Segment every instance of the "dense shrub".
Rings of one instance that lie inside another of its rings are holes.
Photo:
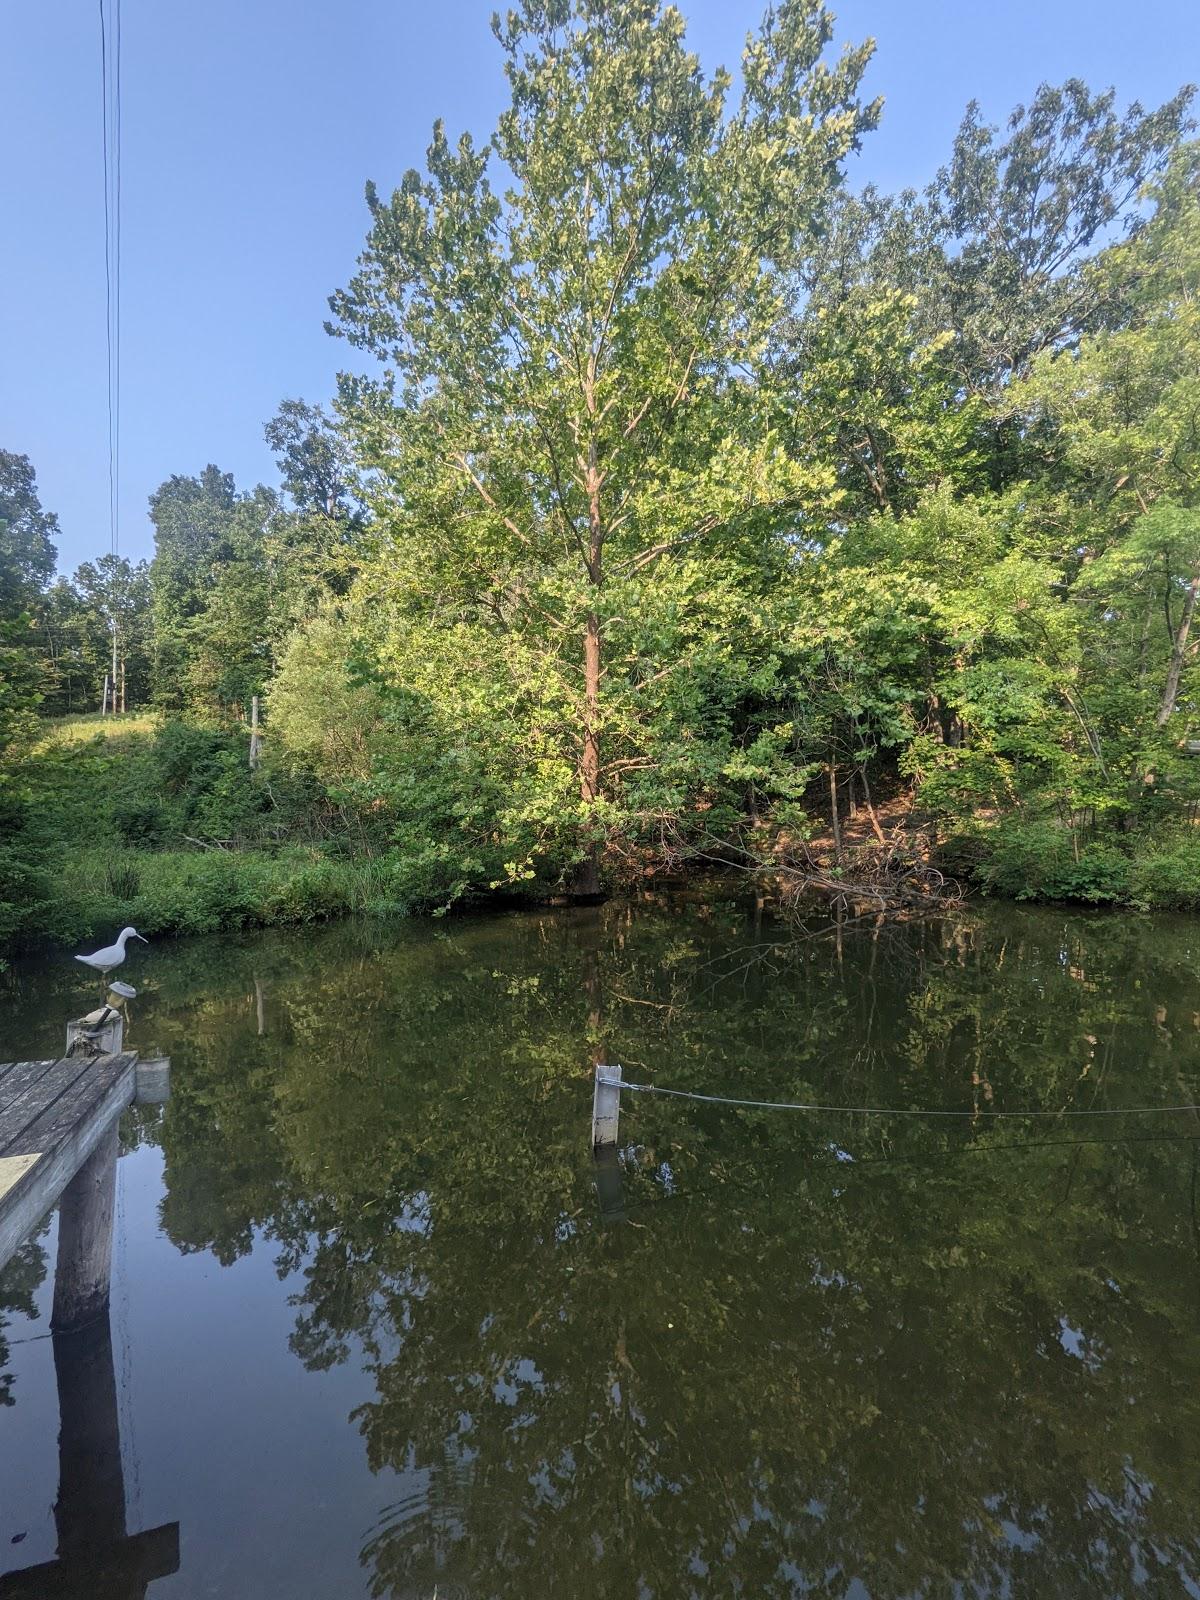
[[[1154,908],[1200,909],[1200,838],[1189,834],[1170,838],[1138,854],[1132,863],[1130,877],[1130,897],[1135,903]]]
[[[985,852],[973,871],[976,881],[986,889],[1017,899],[1069,900],[1095,904],[1121,902],[1129,898],[1131,861],[1116,838],[1095,838],[1082,842],[1067,828],[1053,819],[1025,822],[1011,818],[989,830],[981,840]]]
[[[171,721],[115,772],[111,801],[113,824],[118,835],[127,843],[138,847],[178,845],[189,837],[207,841],[240,842],[262,835],[264,820],[275,806],[268,786],[248,770],[245,741],[236,733]]]

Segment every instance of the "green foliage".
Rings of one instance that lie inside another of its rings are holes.
[[[495,892],[597,894],[602,885],[788,835],[841,860],[840,817],[861,796],[886,854],[872,793],[997,893],[1167,903],[1169,867],[1200,807],[1200,626],[1200,144],[1188,143],[1190,88],[1149,111],[1075,81],[1041,87],[1000,133],[970,105],[946,164],[923,194],[850,193],[842,174],[881,110],[859,93],[870,43],[831,54],[833,19],[820,0],[782,0],[747,42],[739,75],[701,69],[678,11],[655,0],[525,0],[494,22],[510,100],[483,143],[435,124],[425,161],[388,194],[368,184],[369,233],[353,279],[331,298],[331,330],[365,355],[362,370],[341,377],[336,417],[287,398],[264,429],[283,487],[242,490],[215,466],[168,478],[150,499],[156,551],[148,570],[105,558],[50,586],[53,529],[26,458],[0,452],[0,820],[5,830],[1,925],[14,931],[47,896],[62,854],[103,839],[137,852],[270,855],[303,844],[340,863],[371,860],[378,905],[439,907]],[[150,736],[83,749],[35,748],[39,714],[94,706],[116,635],[133,703],[149,695],[170,720]],[[246,721],[252,695],[267,709],[263,764],[249,772]]]
[[[812,0],[784,0],[747,44],[738,100],[723,69],[707,79],[685,45],[680,13],[641,0],[522,6],[495,20],[512,98],[485,146],[435,127],[424,174],[410,171],[388,201],[369,186],[372,226],[356,279],[332,300],[335,330],[378,360],[383,376],[342,380],[341,408],[360,460],[375,474],[368,492],[376,529],[356,593],[379,612],[377,682],[399,696],[401,735],[385,789],[408,800],[422,856],[444,862],[438,891],[578,868],[577,887],[595,891],[599,848],[631,851],[662,827],[728,799],[725,771],[745,735],[736,709],[761,697],[763,591],[780,575],[780,529],[834,488],[831,471],[785,449],[786,399],[768,359],[773,325],[846,157],[879,111],[857,99],[869,45],[823,61],[833,19]]]
[[[1115,840],[1094,840],[1081,847],[1070,829],[1050,820],[1027,822],[1015,818],[1005,820],[987,836],[987,856],[975,875],[983,887],[1016,899],[1033,898],[1101,903],[1121,902],[1130,899],[1131,867],[1130,857]]]
[[[46,712],[53,714],[100,706],[105,678],[112,670],[114,634],[118,658],[118,685],[123,681],[125,707],[143,707],[150,698],[152,654],[149,569],[145,561],[135,564],[107,553],[96,561],[82,563],[71,579],[61,578],[43,595],[35,618],[46,670]]]
[[[307,765],[335,791],[343,791],[369,778],[374,752],[383,745],[384,700],[375,685],[357,679],[354,668],[355,628],[345,612],[322,611],[291,634],[271,683],[267,706],[272,738],[286,762]]]
[[[9,618],[31,607],[53,572],[56,556],[53,540],[58,531],[57,517],[41,507],[34,469],[28,458],[0,448],[0,617]]]
[[[392,873],[369,854],[347,848],[346,819],[335,814],[316,775],[299,765],[277,766],[269,759],[251,773],[244,736],[189,723],[79,718],[55,726],[23,762],[24,790],[0,841],[0,942],[48,936],[71,941],[104,933],[126,922],[160,932],[207,932],[225,926],[285,924],[369,910],[387,915],[408,909]]]
[[[1129,885],[1130,897],[1134,903],[1148,907],[1177,909],[1193,911],[1200,909],[1200,839],[1192,835],[1168,835],[1146,847],[1132,861]]]
[[[289,847],[272,854],[249,851],[147,851],[100,846],[68,852],[49,901],[42,905],[46,933],[69,942],[99,936],[112,927],[131,923],[148,934],[202,934],[248,926],[294,925],[378,909],[380,876],[369,867],[331,859],[316,851]]]

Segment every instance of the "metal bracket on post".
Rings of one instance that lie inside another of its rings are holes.
[[[605,1147],[616,1147],[618,1140],[622,1067],[597,1064],[595,1068],[592,1132],[593,1151]]]

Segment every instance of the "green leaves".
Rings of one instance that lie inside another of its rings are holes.
[[[485,147],[435,129],[423,175],[409,173],[387,203],[371,190],[372,227],[356,278],[331,300],[336,330],[380,359],[382,377],[342,381],[341,407],[362,463],[372,470],[377,542],[358,590],[385,603],[371,639],[402,730],[378,766],[406,860],[458,854],[458,884],[503,880],[507,863],[533,863],[552,882],[601,843],[628,860],[648,834],[730,805],[735,788],[777,763],[760,709],[779,696],[779,661],[768,596],[786,561],[779,530],[835,487],[830,469],[790,454],[769,349],[793,269],[837,180],[839,164],[877,114],[856,99],[868,47],[825,63],[832,19],[812,0],[787,0],[747,44],[740,100],[723,70],[706,79],[685,43],[681,14],[652,0],[531,4],[496,20],[512,101]],[[451,823],[454,799],[467,799],[468,818]]]

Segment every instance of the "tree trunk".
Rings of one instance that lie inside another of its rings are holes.
[[[587,815],[599,799],[601,792],[601,771],[599,738],[601,661],[601,625],[598,613],[593,608],[586,616],[584,646],[584,678],[585,696],[583,738],[579,772],[580,791],[587,826]],[[600,481],[594,443],[590,446],[587,467],[587,483],[589,499],[589,538],[586,568],[589,581],[596,591],[603,586],[603,552],[604,536],[600,505]],[[585,856],[577,872],[574,893],[584,899],[600,898],[601,890],[599,871],[599,843],[590,838]]]
[[[859,771],[865,802],[872,828],[880,845],[885,847],[887,842],[877,817],[869,787],[865,767],[861,767]]]
[[[585,643],[585,717],[582,753],[579,772],[581,798],[586,810],[594,806],[600,794],[599,706],[600,663],[601,659],[600,622],[596,613],[590,611],[586,620]],[[599,862],[599,845],[594,839],[587,844],[587,853],[577,872],[575,894],[589,898],[600,895]]]
[[[829,765],[829,780],[832,830],[836,860],[841,863],[843,856],[842,836],[838,811],[837,782],[837,766],[831,761]]]
[[[1156,727],[1160,729],[1166,725],[1175,709],[1182,669],[1186,653],[1189,634],[1200,588],[1200,576],[1196,576],[1189,582],[1182,617],[1174,635],[1170,662],[1156,719]]]

